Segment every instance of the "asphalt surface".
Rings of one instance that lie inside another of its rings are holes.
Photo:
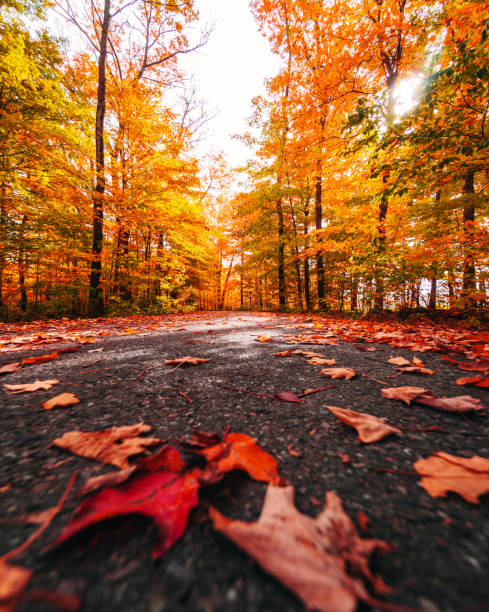
[[[203,507],[193,511],[185,536],[158,562],[150,558],[156,530],[149,519],[128,517],[96,525],[58,549],[48,549],[81,501],[75,493],[86,479],[113,469],[50,446],[53,439],[71,430],[93,431],[142,421],[152,427],[151,436],[177,439],[193,430],[243,432],[255,437],[260,445],[278,460],[280,474],[294,486],[297,509],[314,517],[321,509],[326,491],[336,491],[357,527],[359,510],[370,518],[370,536],[395,543],[397,551],[373,559],[371,566],[395,591],[386,602],[429,610],[489,610],[489,495],[482,496],[480,505],[472,505],[453,493],[443,500],[430,497],[413,473],[413,462],[438,450],[470,458],[474,454],[489,458],[488,415],[455,415],[380,397],[381,383],[396,372],[386,361],[393,355],[412,359],[414,352],[374,343],[375,352],[359,352],[353,343],[340,342],[332,346],[288,345],[286,337],[305,331],[294,327],[310,323],[293,317],[238,313],[219,315],[209,313],[191,317],[166,318],[137,334],[99,336],[78,351],[4,375],[0,382],[14,384],[56,378],[63,383],[48,391],[11,395],[0,389],[1,418],[0,435],[0,555],[24,542],[36,528],[17,519],[55,506],[73,472],[79,470],[76,487],[47,531],[12,562],[35,571],[29,587],[81,595],[83,612],[177,612],[185,610],[203,612],[297,612],[306,610],[300,601],[222,535],[214,531]],[[234,473],[203,495],[225,515],[249,521],[258,518],[266,486]],[[463,388],[454,382],[462,374],[441,359],[441,353],[416,354],[435,376],[401,375],[391,384],[426,387],[436,395],[473,395],[487,404],[487,389]],[[368,412],[396,426],[411,428],[439,426],[434,431],[405,430],[403,437],[392,436],[372,445],[359,443],[355,430],[339,422],[324,406],[328,405]],[[359,372],[355,379],[331,381],[301,356],[276,357],[272,354],[289,348],[315,351]],[[2,352],[0,365],[75,344],[59,342],[53,345]],[[81,403],[47,412],[39,404],[64,391],[75,393]],[[280,392],[298,393],[331,384],[335,387],[306,396],[301,405],[266,398]],[[196,367],[167,368],[162,361],[188,355],[211,359]],[[25,612],[54,610],[46,604],[25,601],[18,609]],[[256,341],[259,335],[272,336],[269,342]],[[288,444],[302,456],[290,455]],[[359,610],[372,609],[361,603]]]

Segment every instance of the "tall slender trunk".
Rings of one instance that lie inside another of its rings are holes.
[[[20,303],[22,311],[26,313],[27,307],[27,294],[25,282],[26,265],[25,242],[25,227],[27,219],[26,215],[23,216],[19,232],[18,261],[18,269],[20,293],[21,297]]]
[[[475,209],[470,197],[475,193],[474,186],[474,169],[469,169],[465,177],[463,192],[467,197],[468,201],[464,207],[463,212],[464,250],[462,292],[463,306],[467,309],[476,307],[475,289],[476,291],[475,274],[475,270],[474,243],[473,245],[474,233]]]
[[[296,275],[297,304],[297,308],[301,311],[303,310],[302,293],[302,282],[300,265],[298,244],[297,233],[297,226],[292,199],[289,195],[289,204],[292,224],[293,236],[294,263],[295,267]]]
[[[240,280],[240,305],[242,309],[244,305],[244,252],[245,251],[241,250],[241,259]]]
[[[432,264],[430,268],[431,272],[431,282],[429,300],[428,307],[430,311],[435,311],[437,304],[437,264]],[[441,199],[441,189],[437,189],[435,196],[435,201],[439,202]]]
[[[307,312],[312,310],[312,304],[310,290],[310,277],[309,260],[306,254],[304,261],[304,293]],[[309,212],[309,199],[308,197],[305,203],[304,214],[304,235],[307,236],[309,229],[309,224],[308,220]]]
[[[281,198],[276,198],[276,208],[278,223],[278,278],[279,300],[279,307],[281,310],[286,308],[286,291],[285,268],[285,243],[284,239],[285,237],[284,218]]]
[[[322,161],[319,157],[316,161],[315,194],[315,226],[317,230],[322,229]],[[319,309],[325,309],[325,289],[324,266],[324,260],[320,245],[319,244],[316,256],[317,276],[317,287],[318,303]]]
[[[103,220],[105,185],[104,158],[104,123],[106,103],[106,64],[108,35],[110,23],[110,0],[105,0],[100,40],[100,50],[98,62],[98,85],[95,133],[96,153],[96,184],[93,202],[93,231],[92,252],[88,311],[91,316],[98,316],[104,313],[104,304],[101,284],[102,264]]]

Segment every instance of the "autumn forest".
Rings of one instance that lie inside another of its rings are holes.
[[[224,154],[203,157],[198,146],[210,115],[181,59],[204,48],[213,32],[199,20],[199,0],[164,2],[145,0],[3,0],[0,13],[0,315],[3,320],[87,315],[184,313],[202,309],[352,312],[419,310],[482,313],[486,307],[489,287],[489,3],[478,0],[250,0],[256,25],[281,63],[278,72],[266,82],[266,96],[250,92],[249,130],[236,136],[249,147],[249,162],[241,168],[231,167]],[[54,35],[53,22],[65,24],[65,38]],[[400,90],[414,92],[412,104],[405,105]]]

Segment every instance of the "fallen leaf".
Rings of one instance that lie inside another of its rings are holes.
[[[128,457],[142,453],[149,446],[154,446],[162,441],[158,438],[149,438],[139,437],[139,434],[149,432],[152,428],[142,422],[136,425],[115,427],[109,429],[92,432],[74,431],[65,433],[61,438],[57,438],[53,441],[54,445],[84,457],[97,460],[103,463],[108,463],[120,468],[129,468]]]
[[[460,412],[458,413],[482,410],[485,407],[481,405],[480,400],[469,396],[443,397],[436,397],[431,392],[427,392],[416,398],[415,401],[424,405],[427,405],[436,409],[451,412]]]
[[[61,354],[61,350],[56,350],[49,354],[32,357],[24,358],[21,362],[21,366],[31,364],[41,363],[46,362],[52,360],[56,358]]]
[[[489,372],[489,359],[483,359],[478,361],[472,362],[457,362],[458,368],[463,370],[470,371],[485,372]]]
[[[340,421],[355,428],[359,434],[358,439],[364,443],[370,443],[375,442],[389,435],[394,433],[402,435],[401,430],[387,424],[382,420],[372,415],[353,411],[332,406],[326,406]]]
[[[338,452],[337,453],[337,454],[343,463],[347,463],[351,462],[351,459],[349,455],[344,453]]]
[[[400,368],[400,372],[405,373],[419,373],[423,374],[432,375],[434,374],[434,371],[430,369],[418,366],[407,366],[409,367],[404,367]]]
[[[17,394],[27,392],[33,392],[39,390],[49,390],[53,386],[59,383],[59,380],[55,379],[50,379],[42,381],[37,380],[33,383],[27,383],[14,385],[6,384],[4,382],[4,387],[9,390],[13,394]]]
[[[12,362],[14,363],[5,364],[4,366],[0,367],[0,374],[5,374],[9,373],[14,372],[21,368],[21,362]]]
[[[137,467],[135,465],[127,468],[94,477],[88,479],[83,486],[77,493],[78,496],[83,496],[105,487],[112,487],[127,481],[132,474],[136,471]]]
[[[370,530],[370,520],[363,511],[359,510],[358,511],[357,516],[360,527],[361,530],[364,535],[368,535],[368,534]]]
[[[463,377],[456,380],[456,385],[473,385],[479,387],[485,388],[489,387],[489,377],[477,376],[471,377]]]
[[[259,335],[256,340],[259,342],[265,343],[270,341],[272,337],[264,335]]]
[[[288,452],[291,457],[297,457],[295,458],[302,457],[302,453],[301,452],[294,449],[292,444],[288,444],[287,447]]]
[[[218,473],[224,473],[236,469],[244,470],[253,478],[259,481],[263,481],[278,485],[283,481],[278,474],[277,469],[277,460],[256,444],[256,440],[246,434],[236,433],[230,433],[223,437],[223,440],[218,444],[196,452],[202,455],[211,463]]]
[[[376,550],[386,552],[392,549],[387,543],[379,540],[363,540],[359,537],[351,520],[343,510],[340,498],[333,492],[326,493],[326,507],[315,520],[301,513],[294,507],[294,488],[290,486],[281,488],[269,485],[259,521],[250,523],[230,519],[222,515],[215,508],[210,508],[210,516],[216,529],[222,532],[254,558],[262,567],[298,595],[308,608],[328,612],[354,612],[358,599],[368,599],[368,594],[361,578],[376,581],[368,567],[369,556]]]
[[[163,364],[166,365],[171,365],[175,364],[180,365],[198,365],[210,361],[210,358],[202,358],[187,356],[170,360],[165,360]]]
[[[14,612],[20,600],[21,596],[33,573],[32,571],[22,567],[9,564],[5,562],[0,562],[0,612]]]
[[[74,394],[65,392],[54,397],[46,401],[41,404],[44,410],[49,410],[56,407],[65,407],[71,405],[78,404],[80,401]]]
[[[275,394],[275,398],[285,402],[296,403],[301,404],[303,403],[301,399],[299,399],[299,397],[293,393],[289,392],[281,392]]]
[[[393,357],[389,358],[388,363],[399,366],[410,366],[411,362],[403,357],[398,356],[400,357]]]
[[[106,488],[87,499],[82,503],[71,521],[56,541],[55,545],[62,543],[90,525],[112,518],[129,514],[141,514],[153,518],[158,530],[157,542],[153,550],[153,558],[161,557],[185,532],[190,510],[198,504],[198,476],[202,471],[195,469],[189,472],[180,473],[171,471],[149,472],[138,475],[116,488]]]
[[[326,368],[319,371],[320,374],[324,374],[328,376],[333,379],[344,378],[348,380],[354,377],[358,373],[354,369],[348,368],[340,367],[338,368]]]
[[[408,405],[415,399],[427,391],[426,389],[422,388],[406,386],[400,387],[389,387],[381,389],[381,393],[383,397],[390,399],[395,399],[403,401]]]
[[[275,356],[281,357],[285,357],[291,354],[292,351],[290,349],[288,350],[283,351],[273,354]]]
[[[320,366],[325,365],[332,366],[336,364],[336,360],[334,359],[328,359],[320,357],[312,357],[312,358],[308,360],[308,363],[312,365],[318,365]]]
[[[437,452],[428,458],[419,460],[414,464],[414,468],[422,476],[421,484],[432,497],[445,497],[447,492],[451,491],[459,494],[467,501],[475,504],[479,503],[479,496],[489,492],[489,459],[474,455],[470,458],[459,457],[442,452]]]
[[[305,351],[298,349],[293,351],[293,354],[301,355],[307,358],[312,358],[316,357],[321,358],[325,358],[325,356],[321,353],[319,353],[311,351]]]

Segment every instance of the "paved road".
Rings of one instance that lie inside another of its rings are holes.
[[[336,491],[354,522],[360,510],[371,519],[370,536],[395,543],[399,550],[374,561],[372,569],[396,590],[387,601],[434,610],[460,609],[489,601],[489,496],[482,497],[480,506],[471,505],[452,494],[445,500],[434,500],[420,487],[412,463],[438,450],[470,457],[473,453],[489,458],[488,417],[446,414],[381,398],[379,382],[395,372],[386,362],[391,355],[413,356],[408,350],[378,344],[374,353],[359,352],[351,343],[341,342],[333,346],[296,345],[292,348],[316,351],[360,372],[353,380],[332,381],[299,356],[275,357],[273,353],[290,348],[285,337],[311,331],[312,322],[281,316],[237,313],[217,315],[211,313],[187,318],[155,320],[153,327],[141,325],[140,333],[97,337],[77,352],[63,354],[57,359],[23,368],[1,379],[11,384],[56,378],[63,383],[48,391],[13,396],[1,391],[2,414],[0,479],[1,552],[6,552],[25,540],[35,528],[9,520],[54,506],[74,470],[80,470],[79,482],[108,470],[91,461],[73,456],[49,445],[53,439],[70,430],[95,430],[143,421],[152,426],[152,434],[161,438],[178,437],[195,429],[223,432],[227,428],[254,436],[261,446],[277,458],[280,472],[296,489],[296,506],[303,512],[316,516],[328,490]],[[150,560],[155,532],[150,520],[127,518],[93,529],[55,552],[44,553],[80,501],[72,495],[45,535],[14,561],[35,570],[32,587],[82,593],[86,612],[131,610],[135,612],[222,611],[277,612],[305,610],[300,601],[212,528],[203,509],[194,512],[187,533],[160,562]],[[225,514],[244,520],[257,519],[266,487],[241,476],[229,477],[205,497]],[[324,406],[332,405],[375,414],[394,425],[410,428],[438,425],[440,430],[419,432],[406,429],[403,437],[391,437],[372,445],[359,444],[355,431],[339,422]],[[425,386],[438,395],[468,394],[483,399],[488,392],[478,388],[461,392],[455,381],[459,374],[434,353],[422,353],[424,364],[437,372],[431,378],[401,376],[392,384]],[[80,404],[44,412],[39,403],[61,391],[76,393]],[[281,392],[299,393],[332,384],[333,388],[304,397],[303,405],[266,398]],[[196,367],[169,369],[162,361],[188,355],[211,359]],[[49,352],[53,347],[44,347],[2,354],[2,363]],[[39,603],[23,604],[23,611],[44,610]],[[407,474],[374,471],[379,467],[403,471]],[[270,342],[257,342],[259,335],[271,336]],[[302,456],[290,456],[289,445]],[[53,348],[73,346],[70,342]]]

